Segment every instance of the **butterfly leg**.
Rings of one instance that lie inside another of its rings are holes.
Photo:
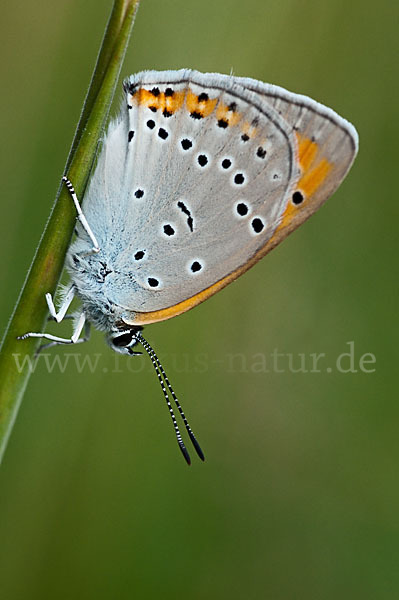
[[[84,328],[84,335],[83,337],[78,339],[75,343],[82,343],[90,340],[90,323],[89,321],[85,321]],[[54,341],[52,341],[46,344],[43,344],[36,350],[35,355],[36,357],[44,350],[66,342]],[[73,318],[72,315],[64,317],[67,318]]]
[[[50,318],[54,319],[59,324],[65,317],[68,309],[74,297],[74,289],[72,286],[67,293],[62,303],[58,312],[58,314],[56,310],[51,294],[47,293],[45,297],[49,310]]]
[[[50,314],[48,318],[49,320],[52,319],[59,323],[63,320],[68,319],[72,319],[75,317],[72,315],[65,315],[74,297],[74,290],[73,285],[68,291],[57,313],[53,300],[52,296],[49,292],[45,295]],[[36,352],[36,356],[44,350],[59,344],[62,342],[56,341],[52,341],[47,344],[41,345]],[[85,333],[83,338],[78,341],[80,342],[88,341],[90,335],[90,325],[88,321],[86,321],[84,326],[85,328]]]
[[[73,186],[70,180],[65,176],[61,179],[64,181],[67,188],[71,196],[75,206],[77,212],[78,218],[84,229],[88,235],[93,245],[91,252],[97,253],[101,250],[94,234],[88,223],[86,218],[84,215],[75,191]]]
[[[87,341],[89,334],[89,324],[86,325],[86,317],[83,311],[79,316],[72,334],[71,338],[64,338],[50,334],[45,333],[41,333],[29,332],[17,337],[17,339],[23,340],[29,338],[37,338],[49,340],[51,342],[51,346],[59,344],[74,344],[81,343]],[[85,326],[85,336],[80,339],[81,332]],[[39,348],[39,353],[43,348],[43,347]],[[47,344],[44,346],[49,347]]]

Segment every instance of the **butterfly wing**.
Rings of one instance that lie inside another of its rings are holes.
[[[129,263],[137,285],[133,295],[129,289],[123,297],[118,290],[118,303],[136,313],[144,313],[139,322],[172,316],[168,310],[198,295],[229,274],[248,263],[273,235],[283,214],[295,169],[294,140],[292,132],[278,113],[249,90],[225,76],[183,71],[170,73],[144,73],[130,79],[125,85],[129,106],[129,150],[127,174],[123,187],[127,191],[126,212],[134,230],[124,255],[120,259],[119,270]]]
[[[85,203],[86,215],[90,223],[90,212],[95,213],[100,231],[99,242],[112,263],[113,277],[107,280],[109,300],[127,309],[129,323],[142,324],[163,320],[184,312],[207,298],[244,272],[316,210],[340,183],[354,158],[355,131],[332,112],[311,101],[252,80],[183,70],[164,72],[144,72],[130,78],[124,82],[127,103],[118,121],[111,124]]]
[[[268,102],[284,119],[295,133],[297,149],[297,157],[300,169],[299,178],[295,185],[299,193],[295,197],[296,201],[288,204],[279,227],[266,247],[267,251],[276,245],[316,211],[336,190],[348,172],[356,156],[358,149],[358,134],[352,125],[332,110],[305,96],[292,93],[278,86],[267,84],[248,78],[236,78],[236,81]]]

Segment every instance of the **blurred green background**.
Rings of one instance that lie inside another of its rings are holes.
[[[240,0],[143,0],[123,70],[124,76],[144,68],[196,68],[258,78],[310,96],[330,106],[355,124],[360,134],[360,154],[347,180],[325,207],[250,272],[204,304],[176,319],[146,328],[146,336],[159,353],[207,456],[205,465],[195,458],[189,470],[179,453],[157,381],[147,358],[116,358],[97,332],[85,347],[52,350],[49,357],[73,355],[64,373],[56,363],[51,373],[42,361],[31,379],[0,472],[0,594],[2,599],[216,598],[324,599],[395,599],[399,597],[399,415],[396,385],[398,277],[394,262],[398,252],[398,37],[399,5],[391,1]],[[2,211],[0,242],[2,260],[1,329],[7,323],[53,201],[111,5],[110,0],[45,0],[4,4],[0,26],[1,51]],[[341,373],[336,367],[337,357],[349,349],[353,341],[355,372]],[[78,372],[74,356],[99,360],[95,369]],[[311,372],[311,353],[326,353],[319,372]],[[367,364],[368,374],[359,368],[360,356],[372,352],[377,362]],[[289,354],[297,371],[304,354],[306,372],[291,372]],[[282,353],[277,370],[273,367],[272,352]]]

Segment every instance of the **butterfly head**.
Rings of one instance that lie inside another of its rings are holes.
[[[137,355],[142,353],[140,352],[135,352],[133,349],[139,342],[137,335],[142,329],[142,327],[132,327],[127,329],[114,331],[109,332],[106,336],[106,341],[111,348],[115,351],[122,354],[133,355]]]

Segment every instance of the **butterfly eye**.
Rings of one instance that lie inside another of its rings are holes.
[[[136,327],[121,333],[116,332],[112,332],[106,336],[106,340],[108,344],[112,347],[112,349],[118,353],[132,356],[138,354],[142,354],[139,352],[135,352],[131,349],[138,343],[137,332],[141,330],[141,327]]]
[[[112,340],[112,344],[117,347],[119,348],[124,347],[128,347],[131,343],[133,339],[134,335],[134,331],[130,331],[126,333],[125,333],[113,338]]]

